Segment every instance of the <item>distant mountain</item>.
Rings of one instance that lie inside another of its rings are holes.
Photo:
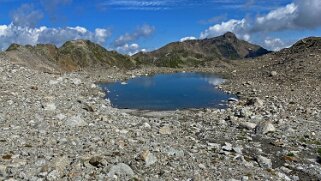
[[[182,42],[177,42],[171,43],[157,50],[150,52],[145,53],[141,52],[133,56],[133,59],[140,64],[147,64],[159,66],[170,67],[174,67],[197,66],[204,65],[210,62],[214,61],[237,60],[237,59],[252,58],[260,56],[269,53],[269,51],[257,45],[251,44],[243,40],[239,40],[233,33],[229,32],[221,36],[213,38],[198,40],[189,40]]]
[[[6,51],[5,54],[13,61],[40,69],[62,71],[75,71],[83,69],[100,68],[106,68],[114,66],[121,68],[130,68],[134,66],[134,62],[132,60],[129,56],[122,55],[114,51],[108,51],[103,47],[88,40],[75,40],[73,41],[67,41],[64,45],[59,48],[53,45],[49,44],[40,44],[33,46],[28,45],[24,46],[16,44],[12,44]]]

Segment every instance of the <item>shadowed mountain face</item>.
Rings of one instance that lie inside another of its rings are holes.
[[[252,58],[260,56],[269,53],[267,50],[257,45],[254,45],[242,40],[237,39],[237,37],[233,33],[230,32],[218,37],[208,39],[196,40],[190,40],[182,42],[177,42],[171,43],[159,49],[152,52],[144,53],[139,53],[133,56],[134,59],[141,64],[153,64],[157,66],[174,67],[196,66],[203,65],[213,61],[238,60],[236,59]]]
[[[66,42],[62,47],[58,48],[56,46],[48,44],[40,44],[33,46],[28,45],[24,46],[13,44],[7,49],[5,53],[12,61],[29,66],[40,69],[48,70],[63,71],[75,71],[83,69],[98,68],[106,68],[114,66],[121,68],[130,68],[134,66],[134,62],[132,60],[129,56],[122,55],[114,51],[108,51],[100,45],[93,43],[87,40],[77,40]]]

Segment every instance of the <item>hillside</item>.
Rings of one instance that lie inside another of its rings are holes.
[[[243,40],[239,40],[233,33],[229,32],[221,36],[213,38],[198,40],[190,40],[182,42],[177,42],[171,43],[157,50],[151,52],[145,53],[139,53],[133,56],[134,59],[141,64],[153,64],[157,66],[174,67],[178,67],[195,66],[204,65],[215,62],[215,63],[219,64],[228,60],[232,60],[248,58],[252,58],[257,57],[269,53],[267,50],[257,45],[251,44]]]
[[[47,44],[40,44],[33,46],[28,45],[24,46],[15,44],[13,44],[6,50],[5,55],[14,62],[32,67],[37,69],[51,71],[75,71],[84,69],[99,68],[108,68],[114,66],[121,68],[129,68],[134,66],[134,63],[129,56],[122,55],[114,51],[108,51],[103,47],[88,40],[75,40],[73,41],[67,41],[64,45],[59,48],[53,45]]]
[[[320,79],[321,75],[320,71],[321,63],[321,37],[310,37],[298,41],[294,45],[290,47],[274,53],[268,56],[270,58],[266,61],[268,66],[265,67],[265,70],[270,71],[274,71],[278,72],[278,76],[275,76],[279,79],[283,79],[285,78],[294,81],[300,81],[305,82],[309,78],[313,79],[318,78]]]

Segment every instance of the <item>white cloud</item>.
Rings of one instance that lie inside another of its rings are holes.
[[[210,27],[201,33],[200,38],[208,38],[218,36],[230,31],[236,34],[240,38],[249,41],[254,34],[258,34],[267,36],[270,32],[277,32],[290,30],[311,29],[316,28],[321,26],[321,0],[295,0],[294,2],[282,7],[276,9],[271,11],[265,15],[259,16],[253,19],[250,18],[246,19],[244,18],[240,20],[233,19],[217,24]],[[277,50],[286,46],[281,39],[271,39],[263,37],[265,47],[271,49]]]
[[[296,12],[297,16],[294,20],[294,25],[295,23],[298,27],[305,28],[315,28],[321,26],[321,18],[320,20],[321,14],[321,1],[319,0],[296,0],[295,3],[298,7],[297,11]]]
[[[196,40],[197,38],[193,36],[188,36],[190,37],[185,37],[180,39],[180,42],[183,42],[189,40]]]
[[[110,29],[106,29],[98,28],[96,29],[95,30],[95,38],[97,42],[101,44],[105,43],[106,39],[111,36],[111,32]]]
[[[40,27],[36,28],[17,26],[12,23],[9,25],[0,25],[0,50],[4,50],[13,43],[21,44],[24,45],[28,44],[33,45],[41,43],[47,43],[54,44],[60,46],[65,42],[70,40],[83,39],[87,39],[97,43],[103,44],[107,38],[111,35],[110,29],[97,29],[93,32],[90,31],[83,27],[75,26],[77,27],[53,28],[49,28],[45,26]]]
[[[148,51],[145,49],[141,49],[139,45],[137,43],[133,43],[131,44],[126,44],[122,46],[116,48],[117,50],[118,51],[122,53],[130,55],[130,56],[135,54],[139,52],[144,52]]]
[[[264,41],[264,45],[267,49],[275,51],[277,51],[285,47],[286,45],[281,39],[277,38],[266,38]]]
[[[131,33],[127,33],[123,35],[122,35],[116,39],[113,43],[114,47],[119,47],[124,46],[124,45],[137,40],[143,37],[147,37],[151,35],[155,30],[156,29],[152,26],[148,25],[144,25],[139,27],[135,30],[135,31]]]
[[[256,32],[271,32],[276,31],[296,28],[296,26],[293,22],[297,15],[296,12],[298,8],[297,4],[291,3],[284,7],[279,8],[268,13],[267,15],[263,16],[257,17],[253,28],[251,31]]]
[[[249,40],[250,36],[248,33],[249,25],[246,19],[239,20],[231,19],[231,20],[224,22],[220,23],[222,24],[217,24],[208,28],[208,29],[201,33],[200,37],[201,39],[215,37],[223,34],[229,31],[232,32],[233,32],[240,38],[247,40]]]

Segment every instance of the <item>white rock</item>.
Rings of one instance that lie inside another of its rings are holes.
[[[144,128],[149,129],[151,128],[150,123],[149,125],[146,121],[143,125]]]
[[[82,82],[80,79],[76,78],[75,78],[71,80],[74,85],[80,85]]]
[[[279,172],[276,173],[281,180],[287,181],[291,181],[291,180],[288,176],[283,173]]]

